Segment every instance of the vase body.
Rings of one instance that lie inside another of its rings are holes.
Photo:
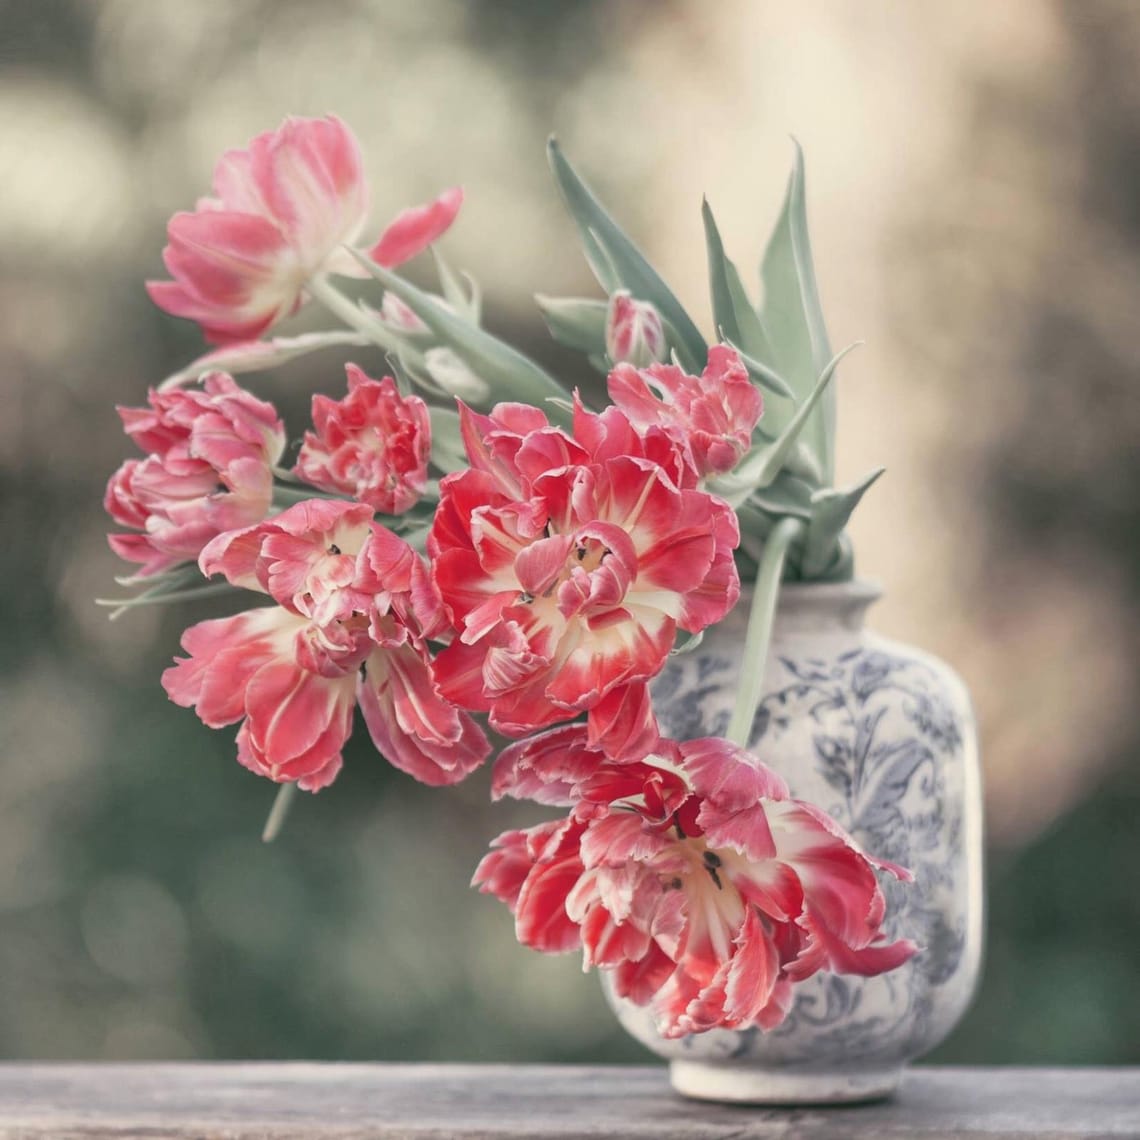
[[[908,963],[884,975],[868,978],[822,972],[798,985],[786,1022],[774,1029],[717,1030],[676,1040],[661,1039],[647,1010],[606,993],[626,1030],[671,1063],[672,1084],[682,1093],[707,1099],[765,1103],[828,1103],[879,1098],[894,1089],[906,1063],[938,1045],[962,1016],[974,991],[980,966],[983,926],[981,787],[975,725],[967,692],[953,671],[928,654],[874,635],[864,628],[864,612],[879,595],[877,586],[858,582],[782,587],[760,704],[749,743],[750,750],[788,781],[792,795],[824,807],[869,854],[901,864],[915,875],[910,885],[879,873],[888,906],[883,930],[889,939],[910,938],[922,948]],[[664,733],[679,740],[723,734],[735,704],[749,604],[744,600],[690,652],[673,657],[652,688],[655,708]]]

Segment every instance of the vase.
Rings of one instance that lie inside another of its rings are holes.
[[[780,593],[760,703],[748,747],[788,782],[792,795],[824,807],[869,854],[903,865],[915,875],[909,884],[878,873],[887,902],[886,937],[913,939],[922,949],[908,963],[886,974],[868,978],[823,972],[797,985],[788,1018],[776,1029],[715,1030],[670,1041],[660,1037],[647,1010],[605,991],[625,1030],[669,1062],[673,1086],[684,1095],[709,1100],[776,1104],[848,1102],[881,1098],[896,1088],[906,1064],[939,1044],[961,1017],[974,993],[980,967],[983,927],[982,827],[981,783],[975,725],[967,690],[950,668],[930,655],[866,631],[864,613],[882,594],[876,585],[859,581],[834,584],[785,584]],[[726,619],[708,631],[698,647],[673,657],[651,688],[663,733],[680,740],[725,733],[736,697],[748,610],[746,597]]]

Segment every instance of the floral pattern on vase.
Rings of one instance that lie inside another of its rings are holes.
[[[915,939],[924,949],[909,962],[888,974],[870,978],[821,973],[799,985],[790,1015],[776,1030],[720,1030],[671,1042],[660,1038],[643,1010],[606,992],[627,1031],[673,1062],[674,1083],[692,1096],[760,1101],[864,1099],[891,1091],[906,1062],[928,1051],[944,1038],[967,1007],[979,972],[982,931],[981,819],[980,779],[973,717],[965,687],[938,659],[863,630],[863,612],[880,594],[870,583],[784,586],[760,703],[748,747],[789,782],[793,794],[823,806],[870,854],[907,866],[916,876],[912,885],[879,876],[887,899],[886,937]],[[673,657],[652,688],[663,731],[678,739],[724,734],[735,701],[747,613],[747,599],[696,648]]]

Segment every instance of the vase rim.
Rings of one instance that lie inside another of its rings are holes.
[[[862,629],[866,612],[883,594],[883,586],[877,581],[858,578],[841,582],[787,583],[782,586],[777,599],[776,621],[783,629],[808,631],[825,631],[836,626],[852,630]]]

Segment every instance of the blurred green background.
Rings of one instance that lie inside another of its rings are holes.
[[[388,769],[366,746],[352,747],[336,785],[299,803],[276,846],[258,842],[274,789],[234,764],[231,733],[212,733],[166,700],[157,680],[184,628],[210,610],[138,610],[112,625],[91,600],[115,590],[100,501],[106,477],[130,451],[113,411],[201,350],[195,329],[150,307],[141,280],[159,274],[164,221],[206,190],[215,155],[294,114],[340,113],[358,132],[368,158],[376,222],[459,181],[469,196],[447,251],[485,284],[489,325],[575,380],[574,364],[545,341],[532,293],[588,294],[592,287],[544,166],[543,139],[553,129],[695,312],[707,313],[699,203],[707,191],[738,262],[756,261],[783,190],[793,132],[805,146],[816,262],[834,341],[868,340],[840,380],[840,477],[888,465],[853,527],[861,570],[888,587],[873,624],[948,658],[972,685],[982,722],[991,854],[989,960],[979,1000],[936,1059],[975,1062],[1140,1063],[1140,809],[1137,609],[1140,602],[1140,412],[1135,341],[1140,278],[1140,8],[1126,1],[970,0],[939,6],[888,0],[770,3],[753,0],[416,0],[230,0],[8,0],[0,3],[0,932],[0,1055],[9,1058],[647,1059],[619,1030],[575,958],[546,958],[517,947],[506,911],[465,886],[489,837],[533,814],[488,803],[486,771],[455,790],[431,791]],[[312,386],[341,384],[340,360],[320,357],[250,381],[300,429]]]

